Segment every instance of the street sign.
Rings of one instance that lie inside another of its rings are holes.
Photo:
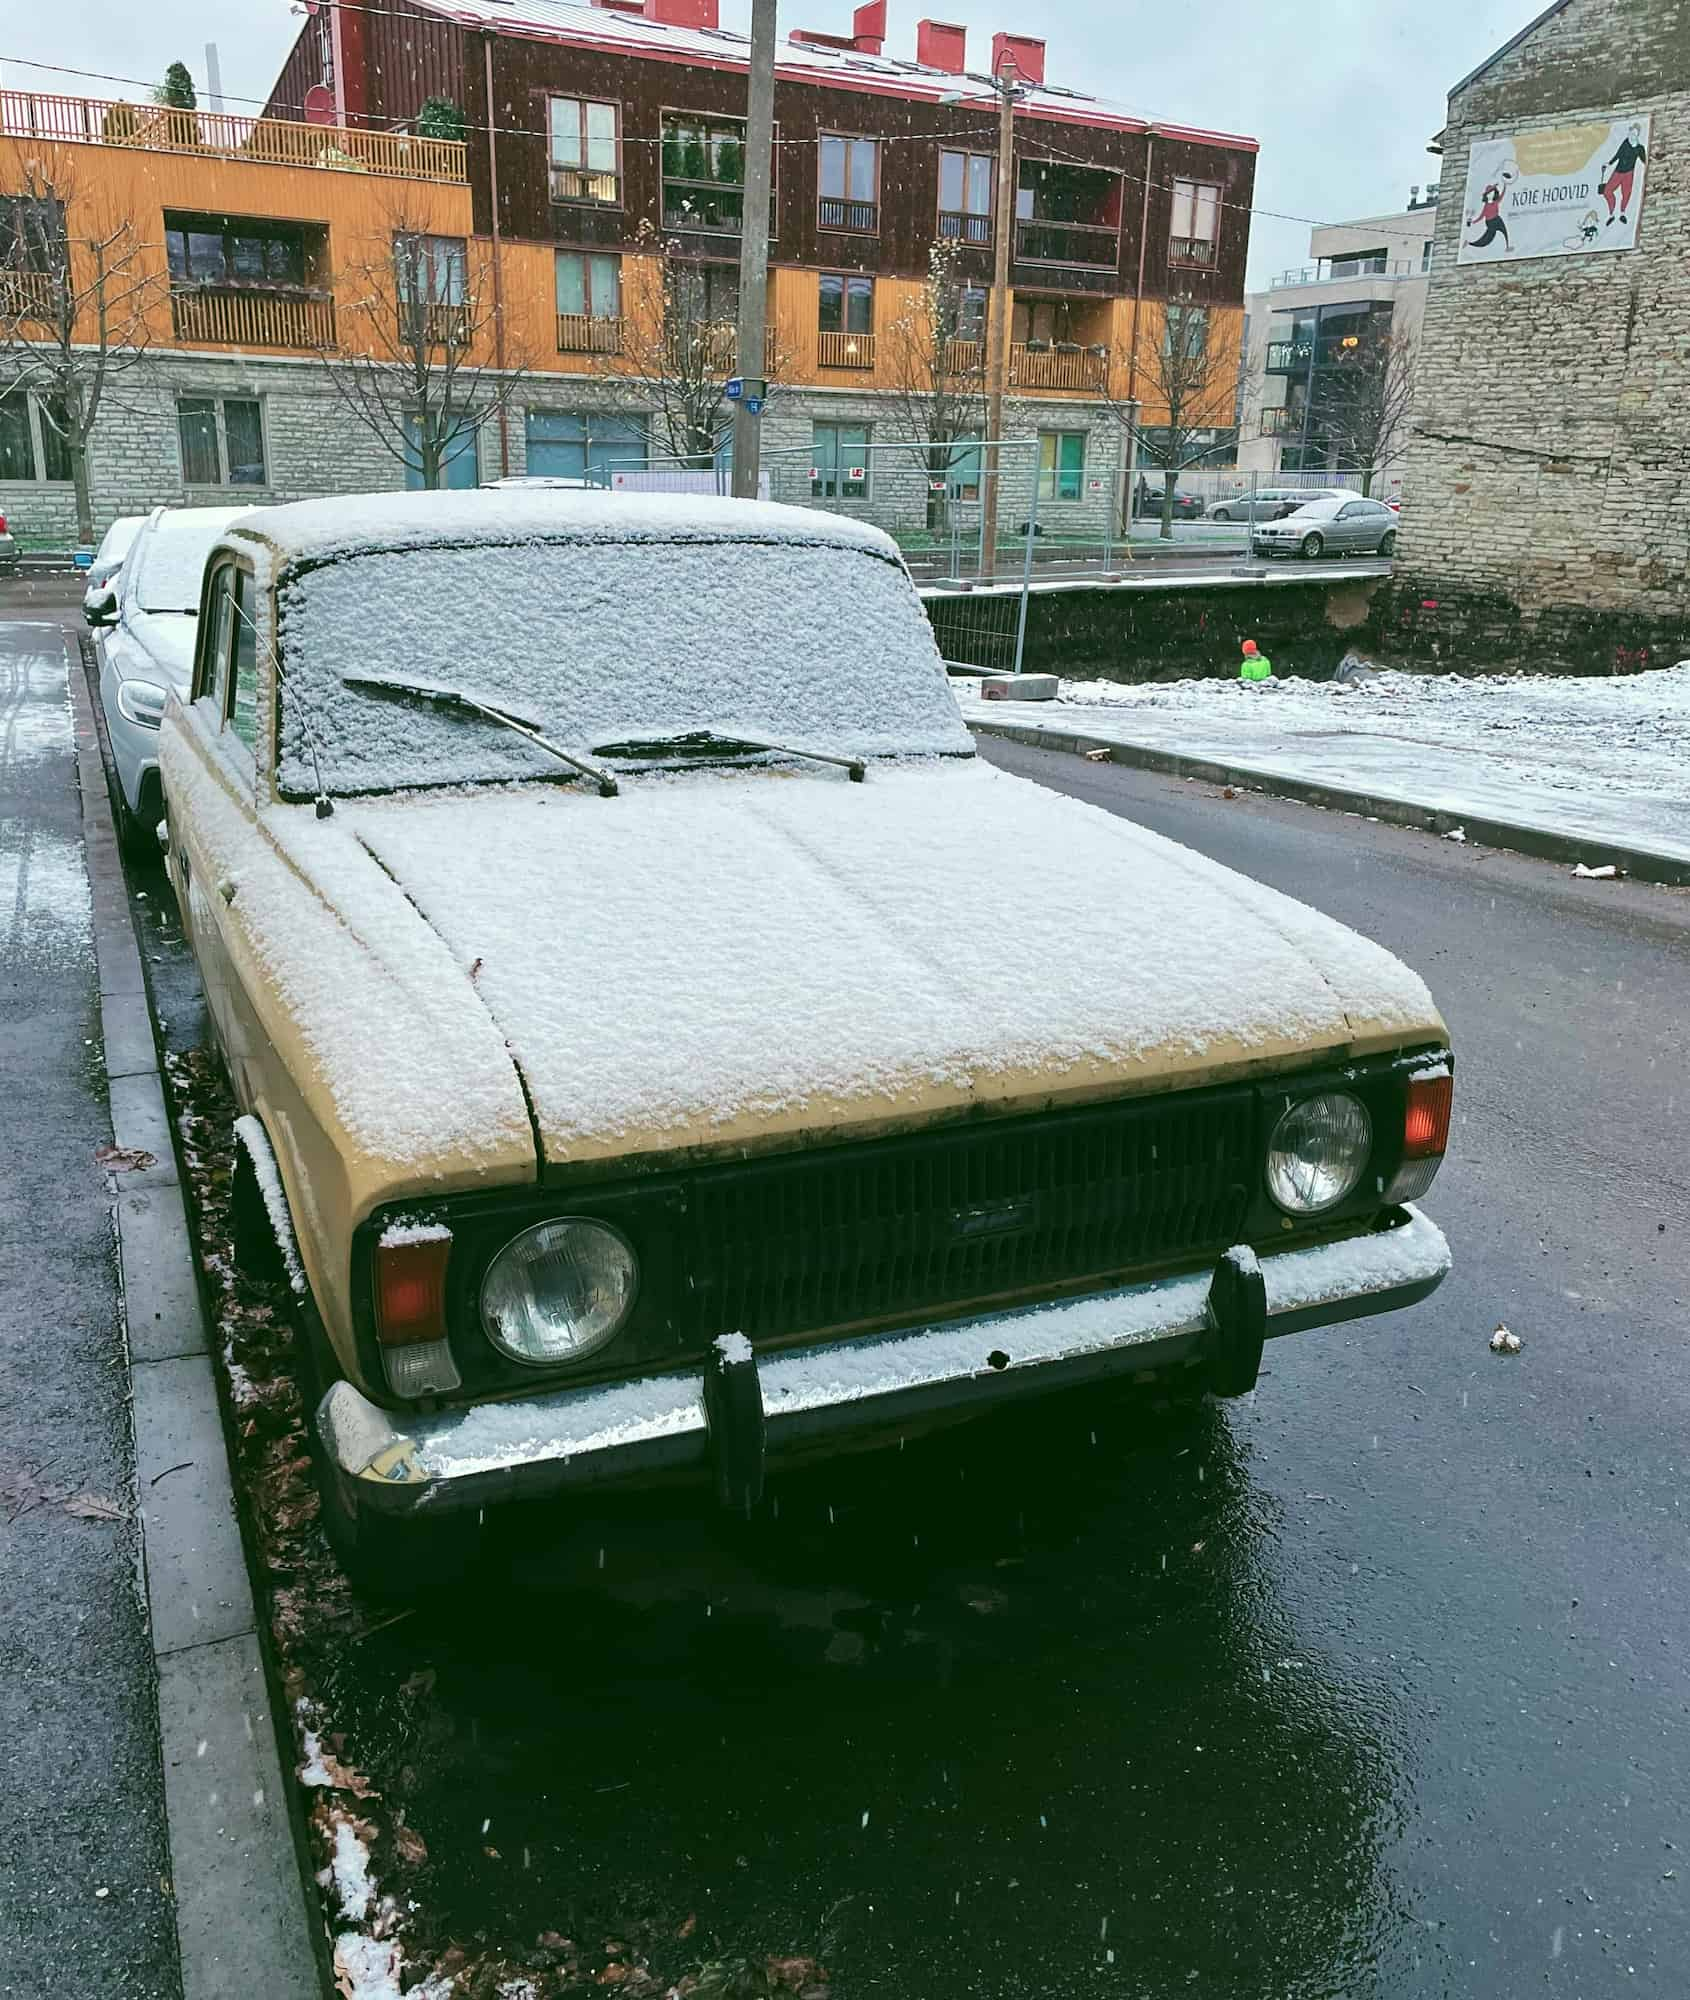
[[[753,416],[760,416],[765,406],[765,400],[763,396],[754,394],[745,396],[744,401],[745,408]]]
[[[736,376],[728,379],[725,385],[725,395],[728,400],[737,402],[743,398],[746,386],[743,378]]]

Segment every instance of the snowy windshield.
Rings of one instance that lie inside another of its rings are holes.
[[[312,791],[314,749],[327,789],[350,792],[558,775],[558,762],[495,723],[346,684],[347,676],[404,679],[448,687],[521,715],[567,748],[703,729],[858,755],[968,753],[971,747],[921,604],[902,568],[876,553],[789,542],[526,542],[515,545],[377,551],[300,568],[279,587],[281,679],[278,779],[284,794]]]

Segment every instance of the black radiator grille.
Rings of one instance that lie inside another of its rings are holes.
[[[731,1330],[769,1339],[862,1320],[914,1317],[988,1297],[1221,1251],[1238,1240],[1257,1170],[1254,1096],[1248,1088],[1132,1100],[1104,1107],[948,1127],[910,1138],[812,1152],[700,1174],[691,1191],[691,1292],[701,1339]]]

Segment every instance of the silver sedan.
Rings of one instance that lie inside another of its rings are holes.
[[[1387,558],[1395,552],[1398,517],[1381,501],[1337,494],[1316,499],[1278,521],[1254,523],[1251,538],[1253,552],[1265,556],[1294,554],[1313,559],[1325,554],[1376,553]]]

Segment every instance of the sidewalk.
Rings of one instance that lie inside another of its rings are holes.
[[[1610,861],[1649,879],[1690,883],[1690,663],[1623,678],[1502,677],[1468,678],[1385,672],[1351,687],[1293,679],[1254,687],[1223,679],[1128,687],[1109,682],[1064,682],[1056,703],[981,702],[968,682],[955,683],[970,726],[1031,741],[1061,739],[1065,747],[1114,746],[1123,761],[1233,782],[1481,840],[1593,866]]]
[[[115,843],[94,716],[74,633],[27,613],[0,619],[0,1001],[9,1030],[0,1059],[0,1719],[10,1757],[0,1824],[0,1996],[132,1996],[134,2000],[222,2000],[237,1992],[309,2000],[318,1984],[150,1019],[143,967]]]
[[[153,1651],[138,1581],[139,1545],[129,1394],[106,1172],[96,1154],[113,1140],[99,1060],[99,992],[67,676],[81,670],[73,642],[50,625],[0,625],[0,1145],[0,1601],[0,1736],[7,1748],[7,1789],[0,1816],[0,1995],[175,1996],[180,1992],[156,1718]]]

